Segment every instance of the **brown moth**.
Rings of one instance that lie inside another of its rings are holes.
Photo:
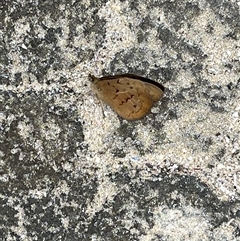
[[[163,97],[164,87],[160,84],[152,80],[139,76],[132,74],[122,74],[124,75],[109,76],[98,78],[92,75],[89,75],[91,81],[91,89],[95,92],[99,99],[103,101],[107,104],[123,118],[127,120],[136,120],[140,119],[146,115],[150,110],[154,103]]]

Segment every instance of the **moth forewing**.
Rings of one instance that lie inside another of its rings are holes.
[[[163,90],[159,88],[152,84],[148,83],[146,83],[146,85],[149,91],[149,93],[154,102],[155,102],[161,99],[162,98],[164,93]]]
[[[123,74],[125,75],[109,76],[98,78],[92,75],[89,75],[92,81],[91,86],[93,90],[97,95],[99,99],[100,99],[106,103],[123,118],[129,120],[135,120],[140,119],[146,115],[150,110],[154,102],[158,101],[163,96],[164,88],[162,85],[154,81],[140,76],[128,74]]]

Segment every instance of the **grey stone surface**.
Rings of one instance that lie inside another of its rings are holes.
[[[240,120],[240,1],[216,1],[210,0],[190,1],[120,1],[116,0],[102,1],[29,1],[0,1],[0,188],[0,240],[68,240],[135,240],[144,241],[171,240],[240,240]],[[91,92],[87,77],[89,73],[99,76],[127,73],[138,74],[158,81],[166,87],[166,95],[143,120],[132,122],[123,120],[104,104],[104,119],[99,102]]]

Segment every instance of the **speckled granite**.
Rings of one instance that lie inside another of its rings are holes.
[[[82,241],[123,240],[150,241],[169,240],[240,240],[240,37],[240,1],[201,0],[197,1],[102,1],[33,1],[0,1],[0,171],[0,240],[50,240]],[[105,119],[98,101],[91,92],[87,77],[89,73],[99,76],[108,74],[135,73],[158,81],[166,86],[166,95],[143,120],[132,122],[122,120],[109,107],[104,106]]]

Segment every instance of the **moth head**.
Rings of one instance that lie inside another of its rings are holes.
[[[89,74],[89,81],[92,83],[90,85],[93,91],[96,93],[99,91],[99,88],[97,84],[98,83],[100,79],[96,77],[93,75]]]
[[[99,78],[98,78],[91,74],[89,74],[88,77],[89,77],[89,81],[92,83],[95,83],[99,81]]]

